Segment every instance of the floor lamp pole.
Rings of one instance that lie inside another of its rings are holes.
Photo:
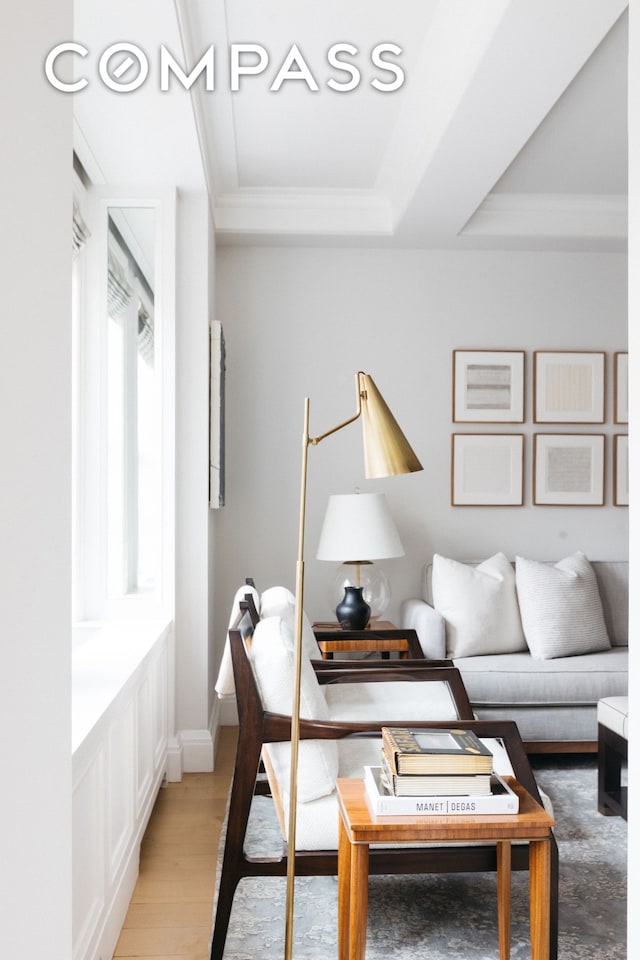
[[[307,473],[309,438],[309,398],[305,398],[304,409],[304,422],[302,442],[302,461],[300,495],[298,547],[296,570],[295,603],[294,686],[292,705],[290,776],[287,854],[286,921],[285,926],[285,960],[291,960],[293,945],[293,918],[295,875],[296,824],[297,802],[297,783],[300,717],[301,655],[304,594],[304,549]]]
[[[287,853],[286,922],[285,927],[285,960],[291,960],[293,947],[293,915],[294,903],[298,760],[300,733],[300,701],[304,596],[304,548],[308,455],[309,445],[314,446],[360,418],[364,412],[368,438],[363,437],[365,452],[365,474],[369,479],[423,470],[421,465],[370,377],[359,370],[356,376],[357,409],[355,414],[324,433],[314,437],[309,436],[309,398],[305,398],[302,444],[302,460],[300,496],[298,553],[296,571],[294,654],[294,687],[293,691],[290,740],[291,748]]]

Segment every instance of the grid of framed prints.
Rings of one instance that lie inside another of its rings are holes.
[[[607,445],[612,447],[613,466],[612,501],[615,506],[628,506],[628,438],[626,432],[608,436],[603,432],[590,432],[583,427],[605,424],[607,411],[606,386],[607,357],[605,351],[583,351],[537,350],[533,352],[532,423],[547,426],[547,432],[532,433],[532,501],[534,505],[595,506],[605,505],[605,473]],[[520,506],[524,504],[525,433],[496,430],[482,432],[453,432],[451,450],[451,502],[453,506]],[[452,420],[456,424],[524,424],[526,420],[525,350],[461,350],[453,350]],[[628,353],[613,353],[613,424],[628,424]],[[550,432],[558,425],[575,426],[572,432]]]

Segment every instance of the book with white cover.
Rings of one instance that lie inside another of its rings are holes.
[[[456,815],[517,814],[519,810],[519,798],[503,779],[495,773],[492,779],[492,792],[490,796],[451,795],[447,796],[392,796],[385,788],[380,767],[365,766],[365,789],[366,797],[371,813],[376,816],[433,815]]]
[[[385,752],[381,750],[381,774],[382,784],[389,794],[399,796],[414,796],[422,797],[436,795],[461,795],[490,796],[492,792],[491,788],[492,774],[457,774],[448,776],[436,774],[408,774],[400,776],[391,772]]]

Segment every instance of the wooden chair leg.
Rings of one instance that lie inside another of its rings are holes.
[[[218,890],[210,956],[211,960],[222,960],[230,918],[234,895],[239,882],[246,873],[244,869],[244,843],[260,759],[260,749],[255,740],[251,741],[238,742],[237,756],[229,804],[224,852]]]

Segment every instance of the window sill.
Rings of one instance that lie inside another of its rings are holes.
[[[74,627],[74,648],[72,658],[72,755],[84,743],[120,695],[134,678],[137,671],[158,642],[166,636],[171,627],[170,619],[152,619],[107,623],[85,622]]]

